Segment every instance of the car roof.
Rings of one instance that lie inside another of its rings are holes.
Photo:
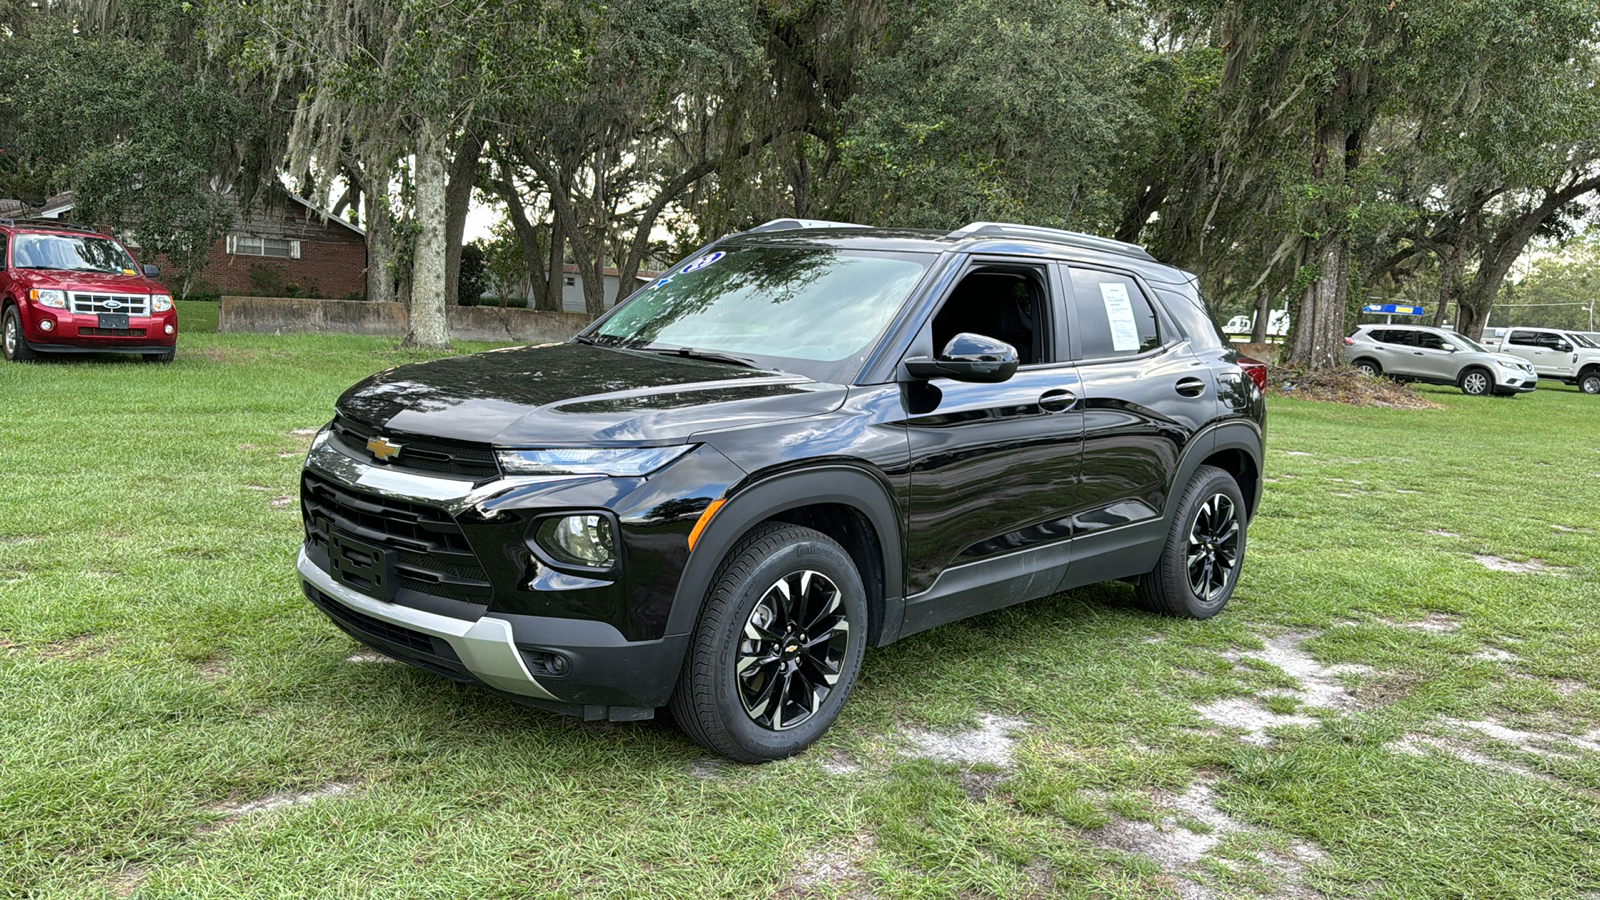
[[[92,234],[99,237],[108,237],[90,226],[52,219],[0,218],[0,228],[12,232],[74,234]]]
[[[1166,284],[1188,284],[1194,280],[1194,275],[1159,262],[1142,247],[1117,240],[1065,230],[1001,223],[975,222],[953,231],[867,227],[850,223],[781,218],[725,238],[722,243],[732,246],[806,246],[845,249],[872,249],[905,252],[960,252],[1052,258],[1101,263],[1134,269],[1151,281]]]

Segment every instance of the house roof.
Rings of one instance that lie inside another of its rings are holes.
[[[283,189],[283,193],[291,200],[329,222],[341,225],[358,235],[365,237],[366,233],[364,229],[301,198],[290,191]]]

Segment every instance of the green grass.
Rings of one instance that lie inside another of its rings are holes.
[[[184,338],[173,366],[95,359],[0,367],[0,897],[767,897],[1178,897],[1182,878],[1199,879],[1221,896],[1277,895],[1296,885],[1340,897],[1576,897],[1600,883],[1600,755],[1570,744],[1523,749],[1452,722],[1486,721],[1548,735],[1584,735],[1600,721],[1600,591],[1595,552],[1600,513],[1600,402],[1558,385],[1512,400],[1477,400],[1424,388],[1444,409],[1408,413],[1271,399],[1265,503],[1250,532],[1249,565],[1230,610],[1208,623],[1169,621],[1133,610],[1126,585],[1097,586],[959,623],[869,653],[861,682],[837,727],[807,755],[762,767],[716,765],[665,721],[604,728],[538,712],[403,666],[344,661],[359,648],[301,599],[291,564],[300,534],[294,492],[307,430],[326,422],[337,394],[364,374],[427,355],[396,351],[383,339],[214,335],[215,305],[181,304]],[[906,730],[971,728],[984,712],[1027,720],[1007,772],[908,758]],[[1349,692],[1348,705],[1314,709],[1280,668],[1243,655],[1288,632],[1321,664],[1364,666],[1330,678]],[[1107,836],[1135,821],[1218,841],[1206,858],[1177,872]],[[1255,696],[1263,709],[1313,723],[1272,727],[1265,747],[1201,718],[1197,707]],[[1217,831],[1171,803],[1200,782],[1243,831]],[[231,816],[238,803],[330,785],[347,786],[337,797]],[[1490,571],[1474,555],[1539,561],[1552,571],[1530,574]],[[1277,862],[1297,843],[1322,851],[1298,868]]]

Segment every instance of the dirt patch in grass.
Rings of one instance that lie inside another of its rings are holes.
[[[238,818],[285,808],[305,805],[344,794],[353,788],[353,784],[342,782],[329,782],[311,790],[277,792],[248,802],[219,804],[210,808],[214,811],[222,813],[225,818]]]
[[[787,888],[779,892],[778,897],[810,897],[829,886],[860,881],[865,877],[860,868],[861,861],[874,850],[875,845],[871,835],[857,835],[840,845],[809,851],[803,856],[791,877]]]
[[[1397,383],[1384,378],[1369,378],[1346,365],[1314,371],[1284,367],[1269,367],[1266,395],[1271,396],[1287,396],[1299,399],[1323,402],[1334,402],[1361,407],[1377,407],[1419,410],[1445,408],[1425,398],[1411,385]]]
[[[966,765],[979,764],[1005,769],[1012,765],[1012,754],[1019,734],[1029,726],[1025,720],[982,713],[979,717],[979,728],[950,733],[911,728],[902,732],[912,745],[905,754],[947,763]]]
[[[31,652],[38,658],[52,660],[73,660],[101,656],[108,652],[111,646],[109,641],[99,640],[94,633],[83,633],[70,638],[56,641],[33,648]]]
[[[1222,858],[1214,852],[1238,837],[1266,835],[1259,829],[1236,820],[1218,808],[1212,782],[1197,782],[1181,795],[1161,793],[1151,798],[1158,812],[1153,821],[1138,821],[1120,818],[1088,834],[1090,839],[1101,846],[1147,858],[1179,880],[1174,885],[1180,897],[1201,899],[1219,896],[1238,896],[1235,891],[1214,890],[1205,884],[1205,862],[1236,872],[1242,864],[1261,870],[1273,884],[1270,897],[1312,897],[1321,896],[1303,885],[1308,865],[1324,858],[1322,850],[1305,843],[1290,843],[1286,852],[1264,849]]]
[[[227,665],[227,656],[219,653],[210,656],[198,665],[197,670],[202,680],[209,683],[213,683],[227,676],[229,672]]]
[[[1289,725],[1305,727],[1316,724],[1316,718],[1291,710],[1299,706],[1327,709],[1347,709],[1356,706],[1356,699],[1338,678],[1344,674],[1366,674],[1372,671],[1368,667],[1354,665],[1324,666],[1304,651],[1301,645],[1311,635],[1304,633],[1292,632],[1265,639],[1263,649],[1224,654],[1225,658],[1238,662],[1249,660],[1270,664],[1295,680],[1299,687],[1268,690],[1251,697],[1225,698],[1197,708],[1196,712],[1203,718],[1216,724],[1245,731],[1240,740],[1259,745],[1272,744],[1268,729]]]
[[[289,507],[294,502],[294,498],[286,495],[275,498],[268,502],[271,509],[284,509]]]
[[[1458,631],[1461,626],[1461,619],[1455,615],[1439,612],[1430,612],[1422,620],[1400,621],[1380,617],[1376,620],[1385,625],[1432,634],[1446,634]]]
[[[354,654],[346,658],[344,662],[351,663],[394,663],[398,661],[392,658],[374,651],[366,650]]]
[[[1473,559],[1481,565],[1493,571],[1522,574],[1545,574],[1566,575],[1562,568],[1545,565],[1540,559],[1532,558],[1524,562],[1519,562],[1505,559],[1497,556],[1481,554],[1474,554]]]
[[[148,870],[136,864],[130,864],[105,880],[107,894],[112,897],[123,898],[132,896],[148,877]]]

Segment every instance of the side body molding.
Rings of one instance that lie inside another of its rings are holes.
[[[819,504],[835,504],[848,507],[863,515],[876,533],[883,571],[883,609],[873,609],[868,632],[869,645],[878,645],[898,634],[904,604],[902,546],[904,515],[891,498],[890,488],[866,469],[844,464],[833,464],[775,475],[734,491],[712,519],[691,552],[677,588],[667,628],[668,636],[691,633],[720,563],[748,530],[765,520],[797,508]],[[864,581],[871,576],[863,571]]]

